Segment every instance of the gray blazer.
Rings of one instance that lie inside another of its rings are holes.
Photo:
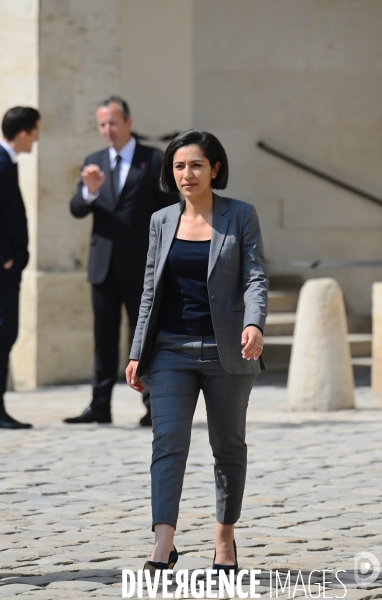
[[[260,370],[259,361],[244,360],[241,355],[241,335],[244,328],[251,324],[264,329],[267,312],[268,279],[265,269],[260,227],[256,211],[252,205],[233,199],[220,197],[214,194],[212,232],[209,258],[207,286],[209,295],[212,320],[221,364],[226,371],[233,374],[257,374]],[[147,258],[144,286],[137,325],[130,354],[130,359],[139,361],[137,376],[145,375],[156,338],[163,286],[163,278],[166,262],[185,204],[185,200],[154,213],[151,219],[149,248]]]

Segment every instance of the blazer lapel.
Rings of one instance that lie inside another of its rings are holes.
[[[138,144],[137,143],[134,153],[131,165],[124,185],[122,189],[120,194],[120,198],[123,196],[127,197],[133,189],[135,185],[145,172],[147,168],[148,161],[145,157],[146,153],[144,147]]]
[[[224,241],[230,219],[223,215],[228,211],[228,206],[224,199],[214,194],[213,212],[212,229],[212,233],[210,249],[208,269],[208,280],[214,268]]]
[[[209,278],[215,265],[225,238],[229,222],[229,218],[223,215],[228,211],[228,206],[224,199],[214,195],[212,230],[211,244],[210,249],[208,271],[208,278]],[[179,222],[180,217],[184,209],[185,202],[184,200],[173,206],[167,216],[166,222],[162,224],[162,240],[160,256],[157,270],[155,276],[155,281],[158,282],[163,272],[166,262]]]
[[[171,246],[173,240],[178,226],[180,217],[184,209],[185,201],[182,201],[178,204],[173,206],[170,212],[168,213],[166,222],[162,224],[162,240],[160,257],[155,277],[156,281],[158,281],[162,274]]]

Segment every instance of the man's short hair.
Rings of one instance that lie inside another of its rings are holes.
[[[6,140],[12,141],[21,131],[25,131],[30,134],[37,126],[37,124],[41,117],[39,111],[34,108],[30,107],[17,106],[10,109],[4,115],[2,122],[2,132]]]
[[[123,116],[124,120],[127,120],[130,116],[130,111],[129,107],[127,103],[124,99],[119,96],[115,95],[113,95],[108,98],[102,101],[98,104],[98,108],[102,107],[106,107],[111,103],[115,103],[119,105],[121,109]]]

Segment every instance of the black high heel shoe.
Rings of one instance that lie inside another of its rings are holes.
[[[213,559],[212,569],[215,570],[219,571],[223,571],[228,575],[231,570],[234,570],[235,576],[238,572],[237,551],[235,540],[233,542],[235,558],[235,564],[233,565],[223,565],[215,563],[216,554],[216,550],[215,549],[214,561]]]
[[[153,561],[149,560],[145,562],[143,570],[147,570],[151,572],[149,573],[154,576],[155,575],[155,571],[160,570],[160,571],[167,570],[173,570],[174,566],[178,560],[178,553],[174,545],[174,549],[170,552],[169,556],[168,563]]]

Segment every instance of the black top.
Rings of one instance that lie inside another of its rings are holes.
[[[161,304],[161,311],[159,321],[159,328],[169,332],[190,335],[214,335],[207,287],[208,265],[210,246],[210,240],[204,241],[190,241],[175,238],[170,249],[164,274],[164,289]]]
[[[21,270],[25,267],[28,261],[28,238],[27,221],[25,209],[18,182],[18,166],[12,162],[6,150],[0,145],[0,266],[13,258],[15,267]]]

